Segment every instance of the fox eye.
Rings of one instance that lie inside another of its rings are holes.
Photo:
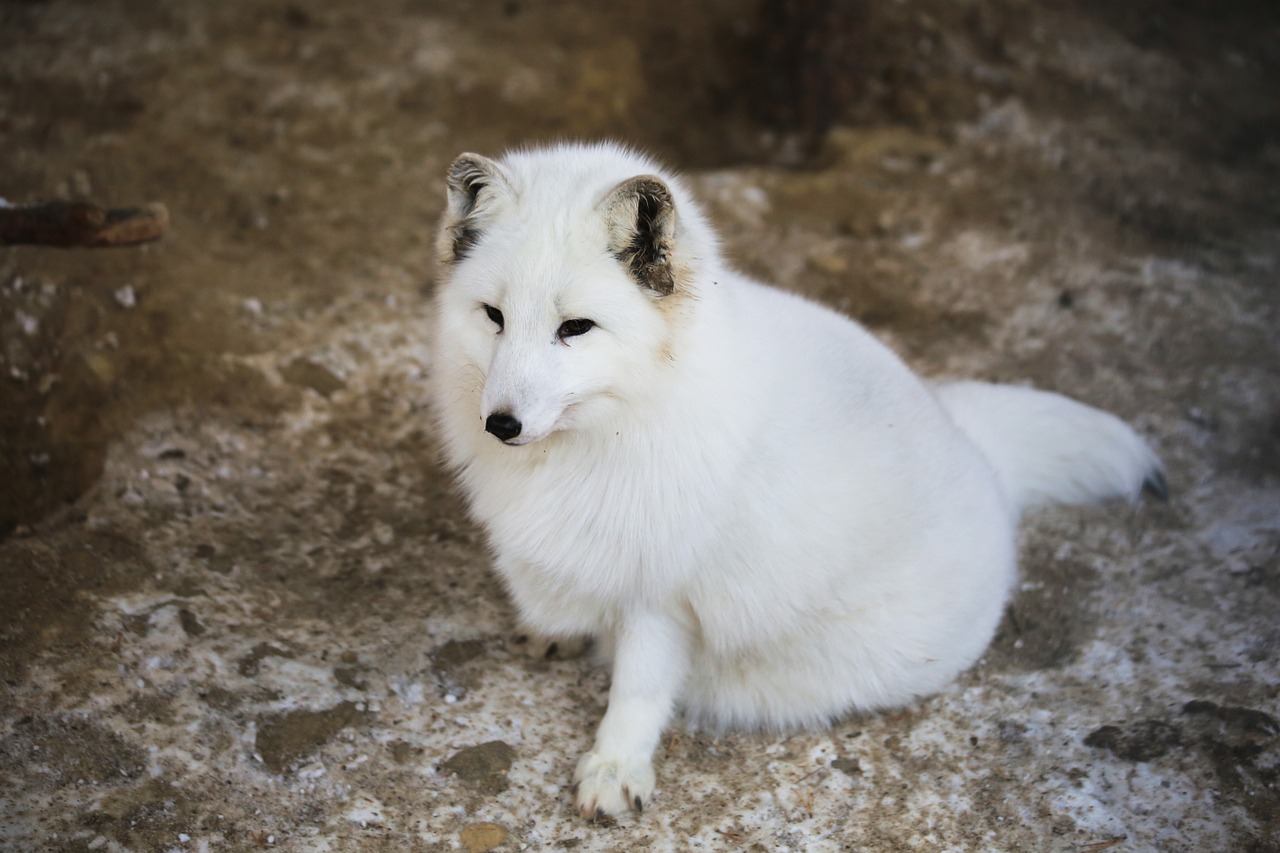
[[[565,321],[561,324],[557,332],[557,337],[561,340],[578,336],[586,333],[596,325],[593,320],[585,319],[573,319]]]
[[[483,309],[490,320],[497,326],[499,331],[502,331],[504,327],[504,318],[502,312],[496,308],[487,304],[483,304]]]

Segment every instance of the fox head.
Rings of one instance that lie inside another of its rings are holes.
[[[691,203],[677,205],[678,184],[655,175],[650,162],[618,148],[573,146],[511,155],[498,162],[475,154],[462,154],[447,172],[447,202],[437,246],[444,278],[437,297],[436,369],[451,377],[452,387],[440,390],[457,398],[444,405],[474,406],[474,424],[507,445],[527,445],[564,430],[621,429],[623,413],[636,414],[638,399],[653,392],[658,373],[669,366],[680,307],[691,299],[692,242],[705,227]]]

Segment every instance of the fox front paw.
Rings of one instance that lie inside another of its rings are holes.
[[[631,811],[641,812],[652,796],[655,785],[655,776],[650,762],[647,758],[629,759],[623,757],[603,755],[593,751],[588,753],[579,761],[574,776],[576,787],[576,806],[582,817],[590,819],[604,815],[617,817]]]

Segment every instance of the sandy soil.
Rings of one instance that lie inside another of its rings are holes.
[[[718,1],[676,18],[670,5],[503,2],[48,2],[0,4],[0,194],[14,202],[54,198],[169,205],[174,225],[164,241],[139,250],[0,250],[0,848],[8,850],[218,850],[1269,851],[1280,850],[1280,219],[1280,13],[1270,4],[925,1],[876,4],[858,37],[859,96],[809,169],[772,166],[779,142],[753,123],[752,6]],[[643,144],[688,173],[744,269],[856,315],[925,373],[1035,383],[1117,411],[1147,435],[1169,464],[1171,503],[1040,512],[1025,525],[1022,583],[990,653],[946,693],[904,710],[787,738],[672,731],[658,754],[659,795],[642,817],[592,826],[570,812],[569,774],[603,708],[607,678],[583,660],[537,660],[515,641],[512,613],[437,458],[425,397],[425,316],[443,168],[462,149],[489,153],[537,139],[605,135]]]

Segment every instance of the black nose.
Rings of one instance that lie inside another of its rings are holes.
[[[522,429],[522,425],[520,421],[508,413],[493,413],[487,417],[485,424],[485,430],[503,441],[508,441],[519,435]]]

